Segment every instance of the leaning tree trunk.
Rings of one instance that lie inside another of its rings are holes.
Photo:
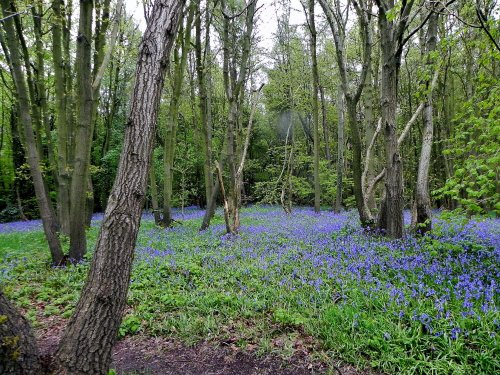
[[[433,115],[432,90],[427,95],[427,99],[424,105],[423,114],[423,125],[422,144],[417,176],[416,197],[416,220],[417,230],[423,234],[431,230],[432,226],[431,219],[431,204],[429,192],[429,171],[433,139]],[[431,13],[429,21],[426,44],[425,48],[427,53],[427,67],[432,66],[432,58],[430,55],[436,48],[438,13]],[[430,78],[426,83],[427,89],[429,89],[430,83]]]
[[[153,142],[165,72],[183,4],[183,0],[156,0],[148,25],[141,42],[130,112],[127,124],[124,143],[116,179],[111,192],[93,258],[90,273],[78,303],[65,331],[56,355],[61,369],[68,374],[107,374],[111,359],[111,351],[116,339],[118,330],[125,307],[135,244],[139,227],[145,196]]]
[[[47,192],[45,183],[40,167],[41,163],[34,133],[32,119],[30,112],[30,104],[28,96],[28,90],[26,86],[26,81],[21,60],[19,43],[13,23],[13,17],[4,20],[6,46],[10,56],[12,75],[19,105],[20,112],[26,151],[26,156],[34,186],[37,203],[39,208],[45,235],[48,243],[52,258],[52,263],[56,265],[61,263],[64,257],[57,234],[58,226],[56,217]],[[11,14],[10,4],[8,0],[2,0],[1,5],[4,16]]]

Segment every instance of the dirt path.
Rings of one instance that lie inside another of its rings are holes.
[[[310,356],[303,352],[297,351],[290,359],[285,359],[276,355],[266,355],[260,357],[253,353],[239,349],[233,345],[218,344],[211,342],[202,342],[192,347],[188,347],[178,342],[159,337],[150,337],[142,335],[137,335],[120,340],[114,347],[112,368],[120,375],[307,375],[317,374],[348,375],[355,375],[374,374],[370,372],[363,372],[347,365],[329,366],[323,363],[313,361]],[[44,318],[43,326],[38,328],[36,332],[41,354],[49,359],[56,349],[67,321],[58,317]]]

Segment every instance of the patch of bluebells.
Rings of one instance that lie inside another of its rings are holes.
[[[376,304],[381,313],[405,324],[420,324],[426,332],[437,337],[445,335],[454,340],[469,333],[471,322],[489,322],[491,338],[500,335],[499,293],[500,289],[500,220],[444,220],[436,212],[433,234],[422,239],[409,235],[397,241],[365,232],[360,226],[357,214],[351,211],[338,214],[326,211],[317,214],[310,208],[295,208],[292,215],[287,215],[278,207],[258,207],[242,210],[241,217],[242,223],[239,235],[224,235],[225,227],[221,220],[221,210],[217,212],[218,220],[203,232],[198,232],[199,222],[205,212],[194,207],[174,211],[174,218],[184,222],[169,229],[147,226],[142,227],[136,252],[132,286],[153,273],[153,282],[161,288],[167,282],[184,291],[196,290],[192,298],[200,298],[210,288],[233,297],[238,303],[270,308],[287,306],[299,311],[307,309],[319,311],[327,305],[352,304],[359,299],[355,293]],[[16,231],[42,230],[40,221],[0,224],[0,234]],[[11,268],[16,267],[13,263],[3,265],[1,278],[7,278]],[[93,216],[93,225],[99,225],[103,214]],[[153,221],[152,213],[145,213],[142,221]],[[202,274],[197,280],[191,278],[194,273]],[[405,212],[405,222],[409,224],[410,216]]]
[[[438,337],[443,335],[443,326],[447,327],[446,334],[454,340],[459,335],[464,319],[481,320],[499,316],[500,268],[500,220],[492,219],[482,221],[452,222],[436,218],[434,224],[436,229],[430,239],[420,239],[410,235],[397,241],[367,233],[360,227],[356,212],[335,213],[326,211],[316,214],[311,208],[296,208],[291,216],[274,207],[260,207],[243,210],[239,236],[224,235],[224,224],[217,224],[198,234],[196,225],[190,226],[182,225],[166,230],[155,228],[146,233],[147,241],[137,248],[136,259],[151,266],[167,264],[181,269],[188,259],[200,259],[199,263],[212,280],[239,299],[247,296],[249,300],[257,298],[261,292],[263,299],[274,298],[270,305],[295,305],[299,309],[305,305],[314,309],[333,303],[351,304],[354,289],[370,300],[380,301],[382,314],[390,310],[395,320],[420,323],[426,332]],[[199,219],[204,213],[192,208],[191,217]],[[431,251],[436,242],[443,247],[436,252]],[[405,214],[405,222],[409,223],[409,215]],[[270,288],[274,294],[269,298]]]
[[[0,234],[16,232],[25,232],[42,230],[42,224],[41,220],[30,220],[26,221],[19,221],[4,223],[0,223]]]

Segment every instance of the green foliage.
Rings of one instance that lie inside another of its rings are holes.
[[[128,335],[133,335],[137,333],[138,333],[141,328],[141,323],[140,319],[133,315],[129,315],[125,317],[124,317],[121,324],[119,328],[119,332],[118,334],[120,338],[125,336]]]
[[[496,215],[500,214],[500,192],[498,188],[498,181],[500,173],[500,155],[498,151],[500,144],[500,108],[498,104],[500,100],[500,81],[495,77],[482,77],[475,96],[465,103],[461,111],[454,121],[455,125],[455,136],[450,141],[443,153],[455,161],[456,168],[452,177],[446,181],[443,187],[436,189],[433,193],[436,198],[449,197],[456,201],[470,214],[481,214],[493,211]]]

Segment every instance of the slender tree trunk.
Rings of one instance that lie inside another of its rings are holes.
[[[52,258],[52,263],[57,265],[62,263],[64,257],[57,234],[58,226],[57,220],[47,193],[46,187],[40,167],[41,163],[34,134],[26,81],[21,60],[19,43],[13,23],[15,16],[4,20],[5,38],[11,61],[12,76],[18,100],[21,123],[23,128],[27,162],[30,168],[30,173],[32,177],[45,235],[48,243]],[[4,16],[12,14],[12,10],[8,0],[1,0],[2,9]]]
[[[431,204],[429,192],[429,172],[433,141],[433,114],[432,91],[430,88],[430,78],[426,83],[426,88],[430,91],[427,95],[427,99],[424,105],[423,114],[423,125],[422,144],[417,176],[416,197],[416,220],[417,230],[423,234],[431,230],[432,226],[431,217]],[[424,47],[427,54],[427,63],[428,75],[432,71],[431,67],[433,62],[430,55],[435,51],[436,47],[438,18],[438,13],[432,13],[429,17],[426,41]]]
[[[77,120],[75,134],[74,162],[70,195],[71,202],[70,217],[70,244],[69,257],[72,261],[76,262],[81,260],[86,251],[86,233],[85,229],[86,217],[86,195],[88,183],[90,148],[92,127],[93,97],[91,67],[91,49],[93,16],[93,0],[80,0],[80,11],[78,35],[77,40],[76,63],[77,87]]]
[[[185,28],[182,24],[179,34],[179,46],[181,50],[181,54],[179,58],[177,48],[174,52],[174,59],[175,63],[174,70],[174,76],[172,88],[172,95],[170,100],[169,109],[167,117],[167,129],[165,133],[164,148],[164,179],[163,212],[162,225],[168,227],[172,224],[173,220],[171,208],[172,208],[173,178],[173,167],[175,155],[176,141],[176,136],[178,124],[179,105],[187,62],[188,53],[191,47],[191,31],[196,5],[196,1],[192,1],[189,7],[189,12],[186,19],[186,23]]]
[[[150,168],[149,175],[149,179],[151,191],[152,207],[154,219],[156,225],[160,225],[161,223],[161,217],[159,207],[158,195],[156,175],[154,165],[154,163],[152,163]]]
[[[251,133],[253,124],[253,120],[256,109],[258,103],[259,93],[263,86],[263,83],[259,89],[253,92],[252,94],[250,115],[247,128],[247,132],[244,145],[242,152],[239,166],[236,172],[235,180],[236,182],[233,194],[235,198],[236,196],[233,218],[233,228],[240,228],[239,210],[241,203],[241,194],[243,186],[243,171],[250,142]]]
[[[209,78],[210,64],[208,60],[210,57],[210,36],[209,32],[210,26],[210,17],[207,3],[207,8],[205,14],[205,33],[204,50],[202,49],[201,34],[201,14],[198,5],[195,18],[196,40],[195,49],[196,67],[199,95],[199,105],[201,124],[201,131],[203,139],[201,144],[204,155],[204,174],[205,192],[206,206],[209,207],[213,186],[212,161],[212,133],[211,110],[211,96],[207,87],[207,83]]]
[[[322,113],[322,117],[323,133],[325,145],[325,158],[330,164],[332,160],[330,148],[330,139],[328,126],[327,122],[326,107],[326,103],[324,95],[324,89],[321,85],[319,88],[320,92],[321,103]]]
[[[35,85],[37,96],[37,105],[39,109],[47,146],[47,152],[50,171],[55,180],[57,181],[57,169],[54,154],[54,148],[52,143],[51,130],[51,122],[49,118],[49,113],[47,101],[47,91],[45,83],[46,79],[45,74],[45,65],[44,57],[45,51],[43,43],[42,17],[43,11],[41,4],[39,4],[32,8],[31,8],[33,20],[35,39],[36,62],[34,72]]]
[[[318,100],[319,78],[317,62],[317,55],[316,51],[317,47],[317,35],[315,23],[314,0],[309,0],[309,18],[308,22],[310,34],[310,45],[312,64],[313,87],[312,92],[312,113],[313,125],[314,175],[314,209],[316,213],[320,212],[321,196],[319,170],[320,166],[319,162],[320,156],[319,117],[318,108]]]
[[[65,331],[56,354],[63,372],[74,375],[87,374],[107,374],[111,359],[111,350],[116,340],[118,330],[125,306],[135,245],[145,198],[151,155],[159,104],[164,81],[164,76],[183,3],[182,1],[156,0],[150,20],[141,42],[130,112],[127,124],[123,149],[115,182],[108,203],[94,253],[90,272],[79,301]]]
[[[362,226],[371,226],[373,221],[371,216],[365,205],[364,192],[362,184],[362,168],[360,127],[356,111],[362,93],[366,82],[366,78],[371,62],[371,55],[372,43],[369,12],[366,12],[368,5],[362,0],[356,0],[352,2],[357,14],[360,26],[360,32],[363,49],[363,59],[362,68],[358,84],[355,90],[349,90],[346,57],[344,45],[346,37],[345,31],[347,23],[347,19],[341,9],[340,1],[335,0],[334,7],[325,0],[319,0],[324,11],[332,32],[336,49],[336,57],[339,70],[340,82],[339,90],[342,90],[343,98],[345,98],[348,116],[348,123],[351,136],[353,157],[353,177],[354,193],[360,219]],[[339,126],[344,120],[339,118]]]
[[[342,209],[342,202],[343,180],[344,158],[344,128],[345,124],[344,115],[344,96],[342,88],[339,85],[337,95],[337,113],[338,117],[337,132],[337,154],[338,152],[337,161],[337,188],[336,195],[335,210],[338,214]]]
[[[366,82],[363,101],[365,110],[365,142],[367,149],[374,140],[376,130],[375,125],[375,121],[373,113],[374,93],[374,88],[372,74],[372,67],[370,67],[367,73]],[[367,174],[366,172],[365,183],[374,179],[375,175],[375,160],[376,148],[373,144],[371,157],[366,156],[365,163],[367,163],[366,168]],[[367,207],[370,211],[376,208],[375,196],[373,193],[365,197]],[[366,185],[362,187],[366,190]]]
[[[361,138],[359,132],[359,126],[356,113],[356,105],[350,98],[347,101],[347,106],[348,120],[351,136],[353,159],[352,169],[353,175],[353,188],[358,211],[360,217],[361,225],[365,227],[373,225],[373,220],[370,214],[366,208],[362,184],[362,171],[361,148]]]
[[[57,209],[61,233],[69,236],[70,230],[70,192],[71,176],[69,162],[69,148],[68,141],[69,135],[66,102],[67,104],[66,87],[65,63],[62,50],[63,46],[62,32],[63,16],[61,8],[62,4],[62,0],[54,0],[52,3],[53,14],[52,35],[52,53],[55,87],[55,121],[57,133],[57,184]]]

